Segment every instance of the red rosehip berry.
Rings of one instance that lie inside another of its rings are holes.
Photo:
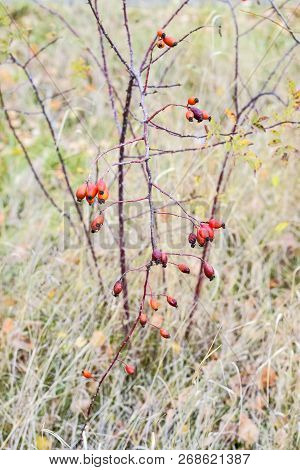
[[[198,245],[199,243],[200,247],[203,247],[204,246],[206,242],[205,238],[203,238],[200,234],[198,230],[197,232],[197,237]]]
[[[147,321],[147,317],[145,313],[141,313],[139,319],[139,321],[142,327],[145,327],[146,324],[148,320]]]
[[[209,226],[214,229],[218,229],[222,227],[224,230],[225,228],[225,223],[221,221],[216,220],[216,219],[213,218],[209,220]]]
[[[167,301],[169,304],[170,305],[173,307],[177,308],[178,306],[177,300],[174,298],[170,296],[167,296]]]
[[[113,289],[113,294],[115,297],[119,296],[119,295],[123,290],[123,286],[121,281],[117,281],[114,286]]]
[[[189,234],[188,240],[192,248],[194,248],[196,244],[197,240],[197,237],[193,232]]]
[[[210,238],[209,233],[206,227],[204,226],[200,226],[200,227],[197,232],[197,236],[198,236],[207,241],[209,241]]]
[[[167,266],[168,261],[168,257],[166,253],[162,252],[161,255],[161,261],[163,268],[166,268]]]
[[[107,188],[106,184],[102,178],[100,178],[97,183],[98,193],[102,196]]]
[[[214,239],[214,232],[213,228],[211,228],[208,224],[207,226],[207,230],[209,234],[209,236],[211,243]]]
[[[212,227],[207,223],[201,223],[200,226],[206,230],[208,234],[210,242],[211,241],[213,241],[214,237],[214,231]]]
[[[87,187],[87,183],[83,183],[81,186],[80,185],[76,191],[76,197],[78,202],[80,202],[86,197]]]
[[[152,255],[152,261],[156,263],[157,265],[161,262],[162,254],[161,250],[157,249],[154,249]]]
[[[91,226],[91,232],[94,233],[99,231],[104,222],[104,215],[101,213],[92,221]]]
[[[134,366],[126,364],[124,368],[125,372],[129,375],[133,375],[134,374],[136,370]]]
[[[189,109],[186,113],[186,118],[189,122],[193,122],[194,117],[194,113]]]
[[[209,264],[206,262],[204,262],[203,268],[205,276],[210,279],[211,282],[213,280],[215,276],[215,272],[213,267]]]
[[[163,328],[160,329],[160,334],[162,338],[167,339],[171,338],[170,337],[170,333],[169,335],[168,331]]]
[[[190,268],[186,265],[182,263],[183,264],[179,264],[177,265],[179,270],[183,273],[189,274],[190,272]]]

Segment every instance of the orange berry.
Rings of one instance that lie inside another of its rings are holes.
[[[145,326],[147,322],[147,317],[145,313],[141,313],[139,319],[140,323],[142,327],[146,327]]]
[[[162,38],[162,37],[164,34],[163,29],[162,31],[161,29],[157,31],[157,36],[161,38]]]
[[[164,48],[165,46],[164,42],[162,41],[164,40],[158,40],[156,44],[157,47],[160,48]]]
[[[187,265],[183,264],[179,264],[177,265],[179,270],[183,273],[189,274],[190,273],[190,269]]]
[[[98,196],[98,202],[101,204],[106,203],[104,202],[108,199],[109,195],[109,194],[107,187],[104,191],[104,193],[102,194],[99,193]]]
[[[190,105],[194,105],[198,103],[199,101],[199,99],[195,97],[191,97],[189,98],[188,99],[188,104]]]
[[[87,370],[83,370],[82,372],[82,376],[87,379],[89,379],[93,378],[93,374],[89,371]]]
[[[162,337],[166,339],[169,339],[170,337],[170,333],[169,335],[168,331],[163,328],[161,328],[160,331],[161,338]]]
[[[163,40],[166,45],[170,47],[175,47],[177,45],[177,41],[173,38],[170,36],[163,36]]]
[[[86,199],[88,203],[90,206],[93,205],[95,199],[93,197],[91,200],[87,198],[89,197],[86,196]]]
[[[202,116],[203,120],[207,120],[209,121],[211,120],[211,116],[204,110],[202,110]]]
[[[130,365],[128,365],[126,364],[124,369],[127,374],[132,375],[134,374],[136,369],[135,368],[134,366]]]
[[[159,307],[159,304],[155,298],[151,297],[149,302],[150,306],[153,310],[157,311]]]
[[[86,198],[88,202],[92,201],[97,194],[98,190],[97,185],[91,182],[90,181],[87,185]]]
[[[87,187],[87,183],[84,183],[80,186],[79,186],[76,192],[76,197],[78,202],[80,202],[86,197]]]

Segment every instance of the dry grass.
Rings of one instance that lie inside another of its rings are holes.
[[[297,318],[297,256],[299,252],[296,209],[299,204],[296,187],[298,164],[292,151],[287,162],[274,155],[274,148],[267,145],[273,135],[257,131],[250,139],[263,165],[256,174],[242,158],[232,159],[230,179],[222,198],[220,211],[229,228],[218,236],[210,257],[218,273],[215,283],[205,282],[194,325],[187,342],[185,334],[198,268],[197,263],[191,262],[191,276],[181,276],[170,266],[166,273],[167,291],[178,299],[179,309],[162,308],[164,323],[172,334],[171,341],[161,341],[153,330],[140,330],[134,337],[125,355],[139,368],[135,378],[125,376],[122,367],[116,366],[103,387],[87,435],[89,448],[122,449],[208,449],[250,447],[263,449],[278,448],[299,448],[299,322]],[[31,175],[19,149],[1,119],[1,287],[0,440],[2,448],[19,449],[36,448],[38,435],[45,435],[54,449],[65,447],[59,438],[71,445],[75,441],[94,387],[81,378],[80,371],[85,368],[100,372],[107,366],[123,335],[121,301],[113,299],[107,307],[99,293],[97,277],[89,271],[90,260],[84,239],[66,239],[66,225],[44,198]],[[23,2],[25,8],[17,23],[26,29],[31,28],[30,44],[44,45],[54,33],[62,38],[40,58],[48,73],[37,62],[30,67],[33,75],[46,97],[56,91],[54,83],[62,90],[76,87],[68,96],[72,108],[82,119],[82,125],[77,122],[65,103],[60,98],[47,102],[61,142],[73,188],[87,176],[95,150],[92,139],[104,150],[115,144],[117,138],[107,97],[105,81],[83,48],[86,43],[99,54],[96,30],[87,6],[61,7],[65,16],[82,35],[82,43],[74,39],[58,20]],[[213,6],[186,8],[170,28],[173,35],[180,35],[198,25],[212,22],[218,14],[223,18],[223,38],[208,29],[197,33],[175,51],[176,62],[163,79],[163,83],[182,83],[181,87],[169,89],[148,97],[149,110],[153,111],[167,102],[184,102],[192,90],[224,129],[230,124],[223,112],[231,107],[233,48],[232,26],[226,5],[217,3]],[[210,151],[154,156],[151,163],[156,181],[179,199],[200,196],[188,209],[201,217],[206,217],[214,195],[214,186],[224,154],[223,146]],[[264,23],[241,41],[241,71],[251,93],[255,94],[280,55],[291,45],[290,35],[270,23]],[[39,115],[24,116],[13,112],[14,120],[47,187],[59,203],[69,208],[70,202],[47,130]],[[105,229],[94,237],[95,247],[108,293],[118,275],[117,214],[114,209],[108,214]],[[153,32],[172,9],[171,5],[166,8],[131,8],[130,13],[136,56],[141,57]],[[9,64],[0,66],[0,76],[9,108],[35,111],[36,105],[23,75]],[[132,266],[139,266],[150,255],[148,214],[127,224],[128,259]],[[159,217],[161,246],[183,248],[189,228],[179,220]],[[167,110],[157,121],[170,128],[187,133],[192,131],[200,135],[204,128],[190,126],[185,120],[183,110]],[[165,149],[195,146],[195,139],[181,139],[151,130],[151,147]],[[123,52],[127,53],[120,26],[123,20],[117,3],[108,13],[105,22]],[[140,168],[135,164],[127,173],[126,198],[143,194]],[[129,279],[131,313],[135,316],[142,289],[142,275],[130,274]],[[108,50],[110,68],[115,85],[123,98],[127,80],[113,54]],[[275,113],[283,114],[283,105],[269,97],[258,102],[259,111],[276,123]],[[293,60],[273,78],[283,75],[277,91],[286,101],[288,79],[295,79],[296,66]],[[171,55],[158,64],[151,70],[150,83],[157,84]],[[151,276],[151,286],[157,293],[163,290],[162,271],[155,267]],[[81,78],[75,71],[79,56],[90,62],[90,75]],[[285,143],[295,146],[296,131],[287,125],[279,136]],[[27,44],[16,38],[13,48],[21,58],[28,56]],[[252,25],[256,20],[239,11],[238,16],[242,30]],[[111,200],[117,200],[117,184],[110,175]],[[131,213],[147,210],[147,204],[136,204]],[[169,202],[156,193],[156,203]],[[113,152],[106,160],[116,162],[117,154]],[[136,116],[141,116],[136,92]],[[240,95],[241,104],[247,101],[247,93]],[[140,128],[139,122],[132,121],[137,134]],[[292,6],[286,11],[294,22]],[[270,373],[269,382],[264,381],[267,367]],[[254,7],[254,11],[263,12],[265,7]],[[75,210],[71,209],[72,216],[77,224]],[[107,170],[103,162],[99,171]]]

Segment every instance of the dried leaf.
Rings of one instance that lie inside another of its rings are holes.
[[[13,323],[14,323],[12,318],[8,317],[9,318],[5,318],[2,327],[2,332],[5,334],[7,334],[11,332],[13,328]]]
[[[261,395],[257,395],[253,404],[253,408],[257,410],[258,411],[262,411],[266,406],[266,402]]]
[[[16,349],[18,349],[26,351],[31,351],[33,348],[33,344],[29,338],[24,336],[20,333],[16,332],[17,333],[13,333],[11,341],[11,345]]]
[[[247,446],[251,446],[256,442],[257,442],[259,435],[259,430],[255,423],[245,414],[241,414],[238,432],[238,435],[241,440],[244,441]]]
[[[95,330],[92,335],[90,342],[93,347],[96,348],[103,346],[106,340],[106,337],[101,330]]]
[[[231,110],[227,108],[225,110],[225,115],[234,123],[236,123],[236,114]]]
[[[261,389],[266,389],[275,386],[277,379],[277,375],[273,368],[271,367],[265,366],[262,370],[261,372],[259,385]]]

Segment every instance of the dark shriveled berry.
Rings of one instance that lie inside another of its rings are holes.
[[[177,300],[174,298],[170,296],[167,296],[167,301],[169,304],[170,305],[173,307],[177,308],[178,306]]]
[[[193,232],[189,234],[188,240],[192,248],[194,248],[196,244],[197,240],[197,237]]]

